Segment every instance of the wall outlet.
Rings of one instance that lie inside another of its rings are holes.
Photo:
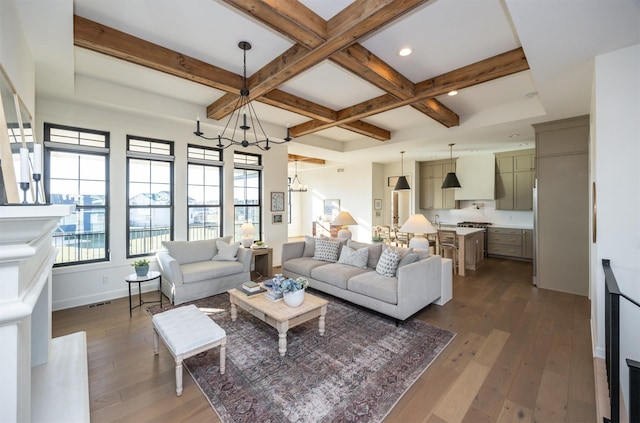
[[[109,284],[109,276],[107,275],[103,275],[102,282],[104,284]]]

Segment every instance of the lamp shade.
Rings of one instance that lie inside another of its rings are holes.
[[[425,216],[421,214],[414,214],[403,224],[399,231],[404,233],[423,234],[427,234],[436,233],[437,231]]]
[[[247,222],[241,225],[240,232],[243,235],[255,235],[257,231],[251,222]]]
[[[397,181],[394,189],[395,191],[404,190],[410,190],[410,187],[407,180],[405,176],[400,176]]]
[[[461,185],[455,173],[453,172],[449,172],[446,176],[441,187],[441,188],[445,189],[450,188],[461,188]]]
[[[355,220],[350,214],[349,212],[343,211],[341,211],[332,222],[332,225],[341,226],[356,225],[358,224]]]

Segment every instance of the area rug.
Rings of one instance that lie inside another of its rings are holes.
[[[229,297],[226,293],[185,304],[194,304],[209,315],[227,334],[226,372],[222,376],[219,372],[219,352],[217,348],[185,360],[184,364],[223,422],[335,422],[350,421],[375,422],[383,419],[407,390],[450,342],[456,334],[412,318],[396,326],[395,320],[366,310],[343,301],[314,291],[313,294],[329,299],[324,337],[319,335],[317,318],[289,330],[286,356],[282,359],[278,352],[278,336],[276,330],[239,308],[237,322],[231,322]],[[147,308],[151,314],[173,308],[154,306]]]

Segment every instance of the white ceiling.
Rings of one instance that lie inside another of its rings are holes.
[[[455,142],[454,156],[534,147],[534,135],[531,124],[589,113],[594,56],[640,42],[640,0],[436,0],[424,5],[360,41],[362,45],[415,83],[519,47],[524,48],[531,70],[461,90],[456,97],[442,96],[437,99],[460,116],[460,126],[448,129],[408,106],[362,119],[392,132],[391,141],[381,142],[336,127],[294,140],[289,146],[289,153],[322,158],[336,164],[367,160],[384,163],[399,161],[399,151],[406,150],[405,161],[449,158],[449,142]],[[218,0],[16,0],[25,21],[37,23],[25,29],[37,64],[37,94],[51,96],[77,96],[73,81],[84,80],[106,81],[140,91],[154,93],[194,105],[204,118],[207,106],[225,93],[214,89],[73,46],[73,13],[233,72],[242,75],[242,52],[237,46],[238,41],[247,40],[254,46],[247,54],[247,71],[249,76],[292,46],[293,42]],[[379,96],[384,92],[331,62],[324,62],[298,75],[279,88],[295,95],[336,110]],[[283,132],[287,123],[294,125],[307,121],[306,117],[261,104],[255,104],[259,119]],[[352,2],[344,0],[302,0],[304,4],[326,20]],[[406,45],[413,49],[412,56],[400,57],[396,52]],[[216,125],[215,121],[203,119],[203,124]]]

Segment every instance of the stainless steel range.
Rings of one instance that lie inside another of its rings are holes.
[[[488,232],[486,229],[492,225],[492,223],[486,222],[479,222],[465,221],[457,223],[457,227],[478,228],[485,228],[484,241],[484,252],[485,258],[488,254]]]

